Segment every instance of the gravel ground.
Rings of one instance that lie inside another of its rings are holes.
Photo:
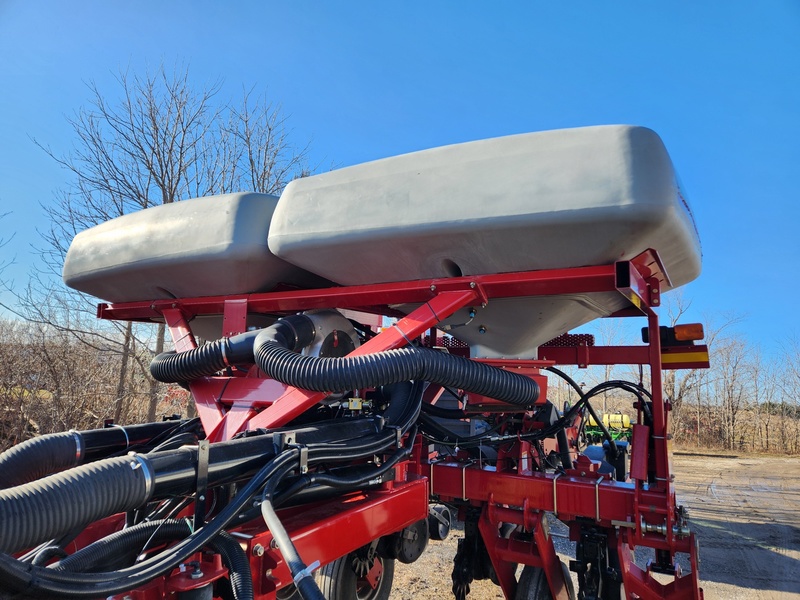
[[[800,600],[800,462],[800,458],[764,456],[706,456],[677,453],[673,463],[678,501],[688,507],[693,530],[697,532],[700,544],[700,578],[706,600]],[[397,564],[391,600],[431,600],[452,598],[450,575],[458,538],[464,534],[457,526],[445,542],[431,542],[422,558],[411,565]],[[554,535],[556,549],[565,561],[574,556],[574,543],[566,539],[566,527],[551,518],[551,531]],[[503,599],[500,588],[485,580],[473,582],[468,600]],[[643,565],[650,556],[649,549],[638,549],[637,562]]]

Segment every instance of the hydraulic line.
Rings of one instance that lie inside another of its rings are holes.
[[[262,497],[261,506],[262,517],[277,543],[290,570],[299,593],[304,600],[325,600],[311,574],[311,570],[305,565],[275,511],[272,498],[280,478],[276,477],[267,484]],[[409,444],[402,448],[380,467],[367,474],[353,477],[339,477],[328,475],[309,474],[304,476],[283,494],[285,500],[302,489],[314,484],[345,488],[365,484],[387,472],[411,453],[417,428],[413,428],[409,438]]]
[[[87,546],[51,566],[54,570],[77,572],[92,572],[110,560],[117,562],[142,552],[147,544],[156,546],[163,543],[183,539],[192,533],[191,528],[186,521],[170,520],[144,522],[110,535]],[[233,593],[236,600],[248,599],[253,597],[252,581],[250,565],[246,555],[237,541],[223,530],[209,542],[208,547],[222,555],[223,564],[228,567]]]
[[[366,418],[320,425],[294,430],[297,446],[288,447],[274,458],[274,433],[238,439],[211,445],[209,459],[209,485],[217,485],[247,477],[256,461],[262,465],[259,470],[224,509],[200,530],[163,552],[134,566],[108,573],[72,573],[55,571],[20,562],[6,555],[0,555],[0,578],[16,589],[68,598],[94,598],[133,589],[170,570],[205,545],[238,515],[256,491],[274,475],[296,464],[305,439],[322,442],[322,447],[316,449],[313,442],[308,445],[308,461],[314,464],[331,460],[344,461],[371,455],[396,443],[396,428],[404,432],[417,417],[424,383],[416,381],[403,404],[404,408],[399,411],[397,425],[381,430],[381,418]],[[73,477],[76,470],[116,467],[116,461],[125,461],[128,469],[140,474],[146,471],[151,476],[147,482],[135,481],[133,487],[141,496],[129,501],[132,508],[161,493],[167,496],[192,492],[196,473],[196,449],[189,448],[178,451],[159,452],[146,456],[139,455],[97,462],[30,484],[47,486],[53,477]],[[352,453],[346,447],[333,449],[326,440],[358,439],[373,436],[374,442]],[[87,503],[92,496],[105,497],[109,491],[100,486],[85,491],[67,501],[74,504]],[[71,518],[63,518],[56,529],[65,530],[71,522]],[[37,543],[26,538],[19,549]],[[127,509],[114,506],[107,514]],[[23,485],[0,494],[16,493]],[[20,527],[35,521],[26,517]],[[9,519],[0,517],[0,525],[5,526]],[[134,461],[142,467],[134,470],[130,466]],[[55,535],[47,530],[47,540]],[[42,493],[40,497],[48,499],[50,494]],[[58,510],[41,511],[44,515]],[[187,473],[194,473],[194,477],[187,477]]]
[[[0,551],[12,553],[49,540],[74,528],[84,526],[106,516],[135,509],[150,500],[193,493],[196,486],[198,451],[196,446],[139,455],[120,457],[96,461],[19,486],[0,491]],[[275,455],[274,433],[212,444],[209,450],[208,485],[212,487],[241,480],[251,475]],[[325,423],[292,430],[297,444],[312,445],[317,441],[334,440],[340,441],[369,439],[373,435],[391,441],[392,431],[382,432],[381,418],[363,418]],[[353,455],[339,449],[327,458],[334,459]]]
[[[272,495],[276,485],[269,481],[261,498],[261,512],[264,520],[279,548],[284,560],[289,568],[295,585],[303,600],[325,600],[309,569],[302,560],[288,533],[278,517],[272,505]],[[277,476],[273,481],[281,479]],[[288,468],[284,473],[288,473]]]
[[[449,409],[443,408],[424,402],[421,408],[423,412],[432,416],[440,418],[458,420],[468,418],[467,413],[461,409]]]
[[[223,510],[203,527],[187,538],[163,552],[134,566],[107,573],[68,573],[24,564],[4,554],[0,554],[0,579],[9,584],[19,591],[66,598],[96,598],[110,595],[136,588],[158,576],[166,574],[210,542],[238,513],[267,480],[287,464],[297,459],[299,451],[292,448],[270,461],[249,481]]]

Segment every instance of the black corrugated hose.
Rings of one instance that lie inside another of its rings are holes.
[[[289,349],[298,350],[310,344],[314,338],[314,324],[309,318],[302,315],[292,315],[281,319],[266,329],[249,332],[208,343],[188,351],[177,353],[173,351],[160,354],[154,358],[150,365],[151,374],[156,380],[166,383],[181,383],[217,373],[230,366],[254,363],[253,352],[255,339],[269,340]]]
[[[139,554],[147,544],[155,546],[165,542],[182,539],[193,533],[187,521],[165,520],[144,522],[115,533],[91,544],[55,564],[51,568],[61,571],[88,572],[97,570],[98,566],[104,567],[104,563],[110,559],[126,559],[131,552]],[[222,531],[208,543],[208,547],[220,554],[223,562],[229,570],[231,586],[235,600],[248,600],[254,598],[250,565],[246,554],[236,539],[226,532]]]
[[[432,349],[411,347],[352,357],[330,358],[311,357],[300,355],[276,343],[256,338],[255,363],[266,373],[278,381],[304,389],[327,392],[338,392],[375,387],[410,380],[422,380],[441,385],[460,388],[464,390],[521,406],[529,406],[535,403],[539,394],[538,384],[532,379],[515,373]]]
[[[61,432],[38,437],[22,442],[0,454],[0,489],[11,488],[78,465],[80,458],[79,439],[74,432]]]
[[[220,340],[183,353],[163,353],[154,359],[150,367],[152,375],[159,381],[170,383],[184,382],[216,373],[231,365],[255,362],[264,372],[278,381],[304,389],[331,393],[375,387],[412,380],[420,380],[461,389],[525,407],[533,405],[539,397],[539,386],[532,378],[436,350],[411,347],[354,357],[326,358],[303,356],[295,352],[313,342],[314,326],[310,319],[302,315],[294,315],[282,319],[266,329]]]
[[[3,525],[3,534],[0,538],[0,552],[14,552],[48,540],[74,527],[85,526],[108,515],[131,510],[143,504],[148,498],[147,476],[140,462],[130,457],[118,457],[95,462],[6,490],[0,490],[0,521]]]
[[[8,555],[0,554],[0,577],[4,583],[21,592],[34,593],[47,597],[76,598],[92,598],[103,597],[136,588],[153,579],[170,571],[178,564],[210,543],[242,509],[269,478],[282,469],[289,461],[296,460],[298,454],[287,451],[267,463],[239,492],[227,506],[202,528],[172,547],[131,567],[111,572],[95,573],[75,573],[39,567],[18,561]]]

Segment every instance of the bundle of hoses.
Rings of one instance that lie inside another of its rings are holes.
[[[304,356],[296,352],[312,343],[314,336],[314,323],[305,315],[293,315],[282,319],[266,329],[216,341],[182,353],[167,352],[155,357],[150,367],[153,378],[166,383],[185,382],[217,373],[233,365],[255,364],[269,376],[283,383],[308,390],[333,393],[375,387],[403,381],[420,380],[460,389],[524,407],[532,406],[539,397],[539,386],[533,379],[509,371],[432,349],[409,347],[365,355],[334,358]]]
[[[100,460],[31,482],[0,491],[0,551],[11,553],[40,544],[109,515],[134,509],[152,500],[192,494],[197,480],[198,448],[181,449]],[[252,499],[272,477],[278,477],[299,465],[299,451],[292,447],[275,453],[276,432],[211,444],[208,459],[209,487],[236,481],[247,481],[234,498],[204,526],[167,549],[135,565],[108,572],[75,572],[66,569],[74,559],[63,559],[60,564],[65,570],[41,567],[0,554],[0,583],[17,591],[49,597],[78,598],[98,598],[137,588],[156,577],[166,574],[204,547],[218,548],[221,543],[216,537],[251,503]],[[418,417],[422,386],[407,383],[387,390],[390,408],[382,417],[334,421],[292,430],[296,442],[308,448],[308,465],[364,459],[392,448],[397,442],[396,426],[405,433]],[[249,578],[249,563],[231,557],[241,577]],[[319,485],[334,485],[327,481],[314,481]]]

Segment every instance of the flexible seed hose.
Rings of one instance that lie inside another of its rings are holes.
[[[281,382],[301,388],[315,391],[336,392],[374,387],[411,380],[420,380],[461,389],[521,406],[528,406],[535,403],[539,395],[539,385],[532,379],[518,374],[464,358],[425,348],[406,348],[353,357],[329,358],[312,357],[300,355],[272,342],[267,341],[260,343],[257,337],[255,353],[256,364],[268,375]]]
[[[129,456],[98,461],[12,488],[0,491],[0,552],[13,553],[51,539],[67,530],[80,526],[85,526],[105,516],[134,509],[146,502],[148,493],[147,476],[139,462]]]
[[[333,393],[380,386],[412,380],[421,380],[461,389],[521,406],[531,406],[539,397],[539,385],[532,379],[515,373],[435,350],[412,347],[353,357],[331,358],[303,356],[295,352],[313,342],[314,330],[313,321],[302,315],[294,315],[280,320],[266,329],[221,340],[181,353],[162,353],[151,362],[151,372],[157,380],[169,383],[190,381],[199,377],[212,375],[233,364],[255,362],[265,373],[277,380],[303,389]]]

